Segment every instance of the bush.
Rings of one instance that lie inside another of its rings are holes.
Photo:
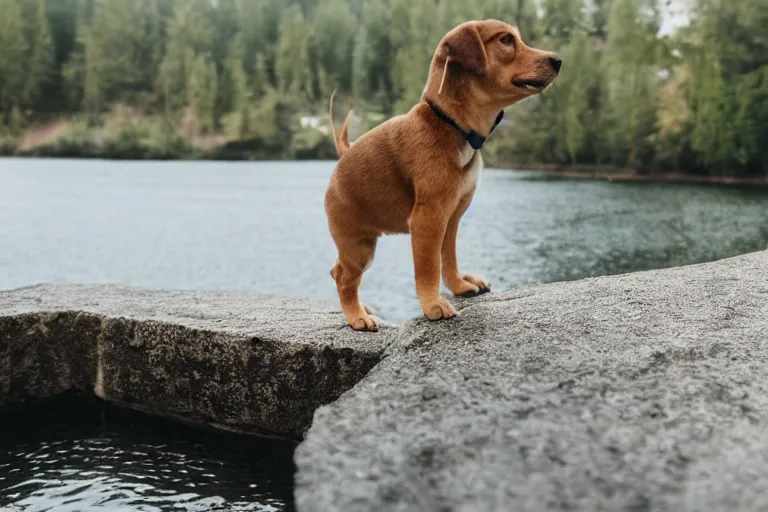
[[[333,159],[337,158],[336,148],[331,136],[324,133],[316,129],[309,128],[307,129],[299,129],[294,135],[292,141],[292,157],[299,160],[318,160]]]
[[[16,138],[0,136],[0,156],[12,156],[16,154],[18,149],[18,142]]]

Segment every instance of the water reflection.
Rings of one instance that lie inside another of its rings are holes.
[[[67,399],[16,414],[0,416],[0,510],[37,511],[75,512],[129,510],[146,512],[197,511],[275,511],[292,510],[293,465],[291,460],[294,444],[198,431],[134,413],[108,408],[81,400]]]

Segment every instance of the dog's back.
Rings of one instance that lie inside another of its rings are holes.
[[[348,141],[348,131],[342,130],[338,137],[337,148],[340,158],[332,174],[326,196],[326,210],[330,218],[338,220],[345,218],[355,219],[358,228],[367,225],[381,233],[408,233],[408,218],[413,207],[414,199],[413,185],[410,176],[409,156],[413,154],[412,143],[415,137],[411,134],[420,131],[412,126],[413,121],[406,116],[398,116],[388,120],[364,134],[351,145]]]

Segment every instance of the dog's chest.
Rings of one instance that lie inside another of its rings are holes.
[[[474,150],[469,144],[465,144],[464,148],[459,152],[459,159],[461,167],[463,170],[463,180],[461,190],[461,196],[471,193],[478,185],[479,179],[483,166],[483,161],[480,152]]]
[[[475,153],[475,151],[468,143],[464,143],[462,148],[459,152],[459,161],[461,169],[465,169],[472,159]]]

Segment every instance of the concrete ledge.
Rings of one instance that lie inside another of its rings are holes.
[[[379,362],[386,347],[394,338],[394,330],[386,329],[379,336],[369,336],[346,329],[342,315],[329,305],[305,299],[293,299],[226,293],[160,292],[108,286],[40,286],[0,293],[0,405],[52,396],[71,390],[93,391],[103,399],[155,414],[239,432],[298,439],[309,426],[315,409],[340,397]]]
[[[763,252],[709,264],[545,286],[524,292],[490,295],[468,303],[454,321],[432,324],[418,319],[405,325],[387,357],[356,386],[335,403],[319,408],[305,440],[297,449],[297,504],[300,511],[509,511],[610,510],[699,511],[768,510],[768,255]]]

